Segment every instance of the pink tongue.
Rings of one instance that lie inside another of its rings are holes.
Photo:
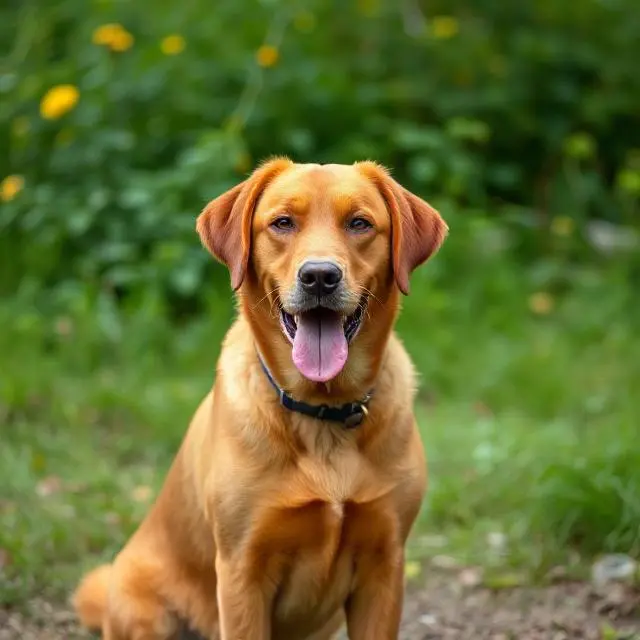
[[[348,354],[348,346],[343,328],[342,317],[334,312],[318,310],[301,314],[298,318],[297,331],[294,339],[292,355],[294,364],[303,376],[310,380],[317,382],[326,382],[335,377],[343,368],[346,362]]]

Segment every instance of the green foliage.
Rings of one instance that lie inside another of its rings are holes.
[[[257,160],[280,152],[302,161],[351,161],[369,156],[391,166],[400,180],[421,194],[440,202],[447,215],[450,203],[474,206],[518,227],[519,255],[529,259],[550,251],[548,239],[530,229],[545,229],[557,215],[570,217],[584,240],[586,221],[593,218],[628,224],[634,222],[640,190],[640,80],[635,68],[640,57],[640,19],[633,0],[517,3],[460,0],[444,3],[381,0],[217,1],[215,11],[204,0],[161,6],[151,1],[59,0],[52,3],[11,3],[0,9],[0,45],[6,55],[0,76],[0,165],[0,177],[21,176],[25,187],[1,206],[0,291],[11,292],[26,278],[37,286],[79,282],[129,292],[143,287],[184,299],[197,297],[214,269],[194,238],[194,217],[206,201],[240,179]],[[72,104],[47,92],[62,85],[78,89]]]
[[[415,278],[398,328],[422,376],[416,411],[429,459],[430,489],[410,554],[421,555],[425,550],[419,546],[422,534],[444,536],[448,547],[435,553],[451,553],[474,564],[510,565],[542,572],[574,555],[611,551],[640,552],[640,483],[637,427],[640,416],[635,389],[640,378],[640,347],[635,316],[625,317],[627,291],[612,275],[576,285],[546,316],[533,313],[527,306],[528,278],[510,259],[488,257],[471,283],[462,278],[443,286],[427,274]],[[169,322],[162,301],[146,298],[124,313],[107,293],[58,308],[43,305],[38,295],[0,304],[0,431],[0,557],[4,557],[0,603],[17,602],[35,593],[64,598],[83,569],[111,557],[136,527],[166,475],[193,411],[211,384],[217,353],[233,312],[228,298],[209,301],[206,314],[182,326]],[[496,559],[486,551],[486,536],[501,531],[507,539],[505,554]],[[469,253],[469,245],[461,244],[454,253]],[[496,283],[498,273],[509,274]]]
[[[640,375],[639,310],[633,283],[640,277],[638,206],[640,195],[640,16],[634,0],[502,2],[495,0],[262,0],[168,3],[145,0],[25,0],[0,6],[0,298],[0,566],[0,602],[45,589],[66,589],[80,567],[114,551],[133,529],[147,506],[137,488],[159,486],[196,404],[209,385],[220,340],[233,314],[227,277],[200,246],[194,231],[195,217],[206,201],[241,180],[260,158],[285,153],[299,161],[348,162],[368,157],[390,165],[398,179],[441,209],[453,232],[436,259],[416,274],[398,327],[423,378],[417,411],[432,469],[432,485],[422,527],[461,537],[477,563],[487,555],[477,539],[498,528],[508,535],[511,561],[541,566],[565,557],[569,546],[583,552],[639,550],[638,404],[634,395]]]

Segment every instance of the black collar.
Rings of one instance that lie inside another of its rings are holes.
[[[371,398],[372,392],[371,390],[362,400],[348,403],[339,406],[319,405],[313,405],[295,400],[279,387],[259,354],[258,359],[267,378],[278,394],[281,403],[286,409],[320,420],[325,420],[343,424],[346,429],[353,429],[360,425],[368,413],[367,406]]]

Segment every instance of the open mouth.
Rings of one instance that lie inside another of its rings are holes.
[[[280,321],[283,332],[293,346],[292,356],[295,365],[304,376],[312,381],[325,382],[335,377],[345,365],[348,354],[348,346],[360,331],[366,309],[367,299],[363,296],[354,314],[345,315],[334,310],[319,306],[295,315],[280,308]]]
[[[321,324],[323,321],[340,322],[342,326],[345,338],[349,344],[355,337],[360,329],[366,308],[366,298],[363,298],[355,312],[353,314],[346,316],[327,308],[320,306],[295,316],[280,308],[280,318],[283,331],[292,344],[294,342],[299,324],[301,320],[305,321],[314,319]],[[335,315],[335,319],[331,317]]]

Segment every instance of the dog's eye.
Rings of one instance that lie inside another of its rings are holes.
[[[366,219],[362,217],[354,217],[349,221],[348,226],[348,230],[355,232],[363,232],[371,229],[373,225]]]
[[[292,218],[288,216],[280,216],[273,221],[270,226],[280,231],[290,231],[295,229],[295,224]]]

